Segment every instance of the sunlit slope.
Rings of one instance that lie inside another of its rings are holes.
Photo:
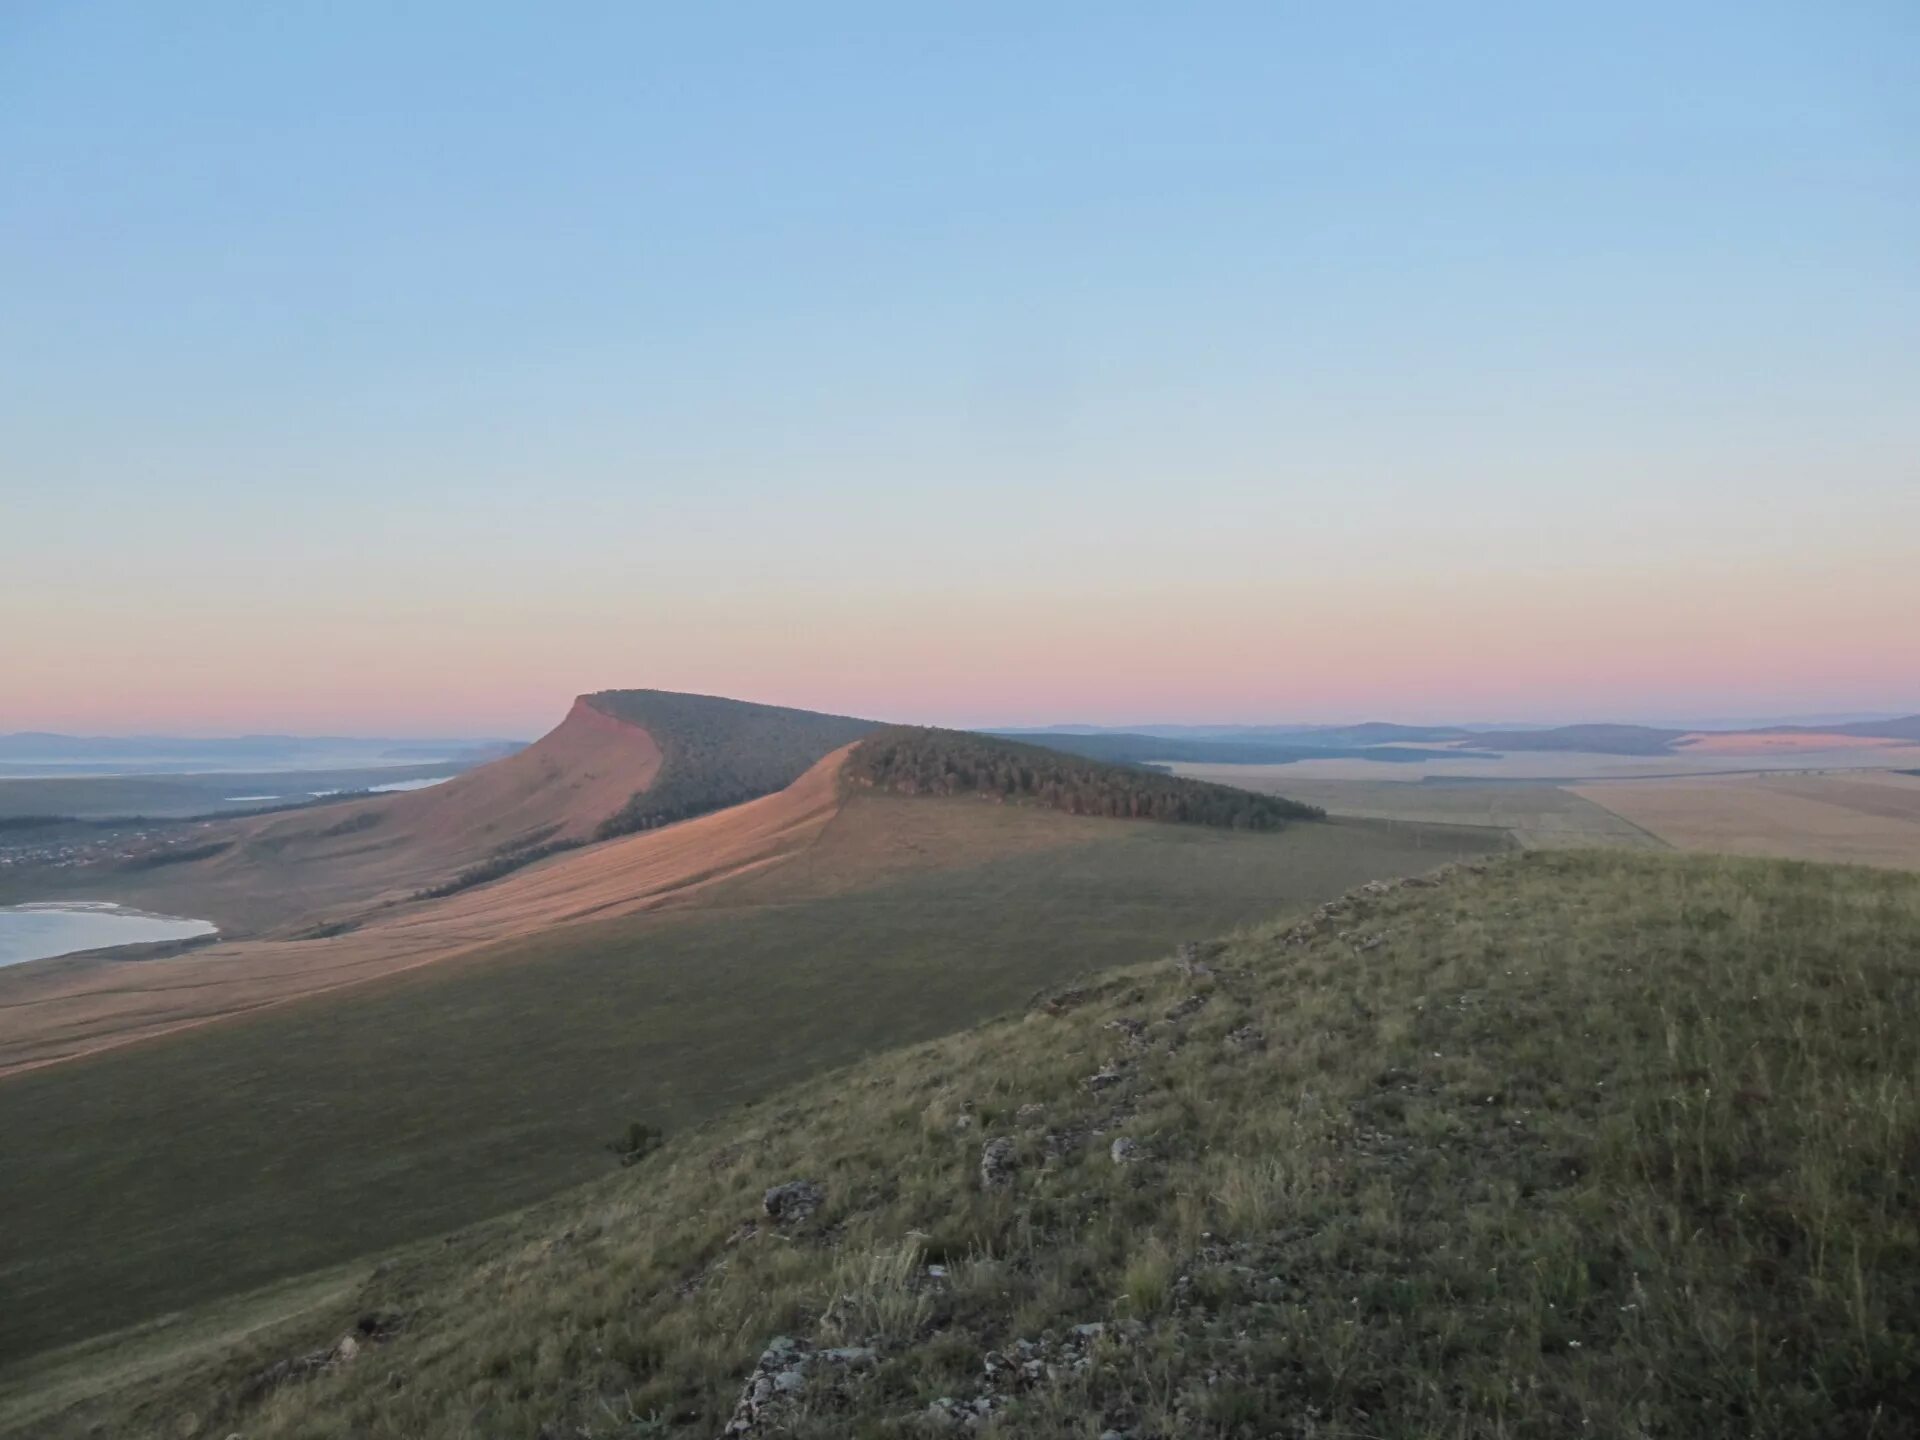
[[[562,724],[527,750],[429,789],[207,827],[201,845],[215,853],[179,863],[38,870],[9,877],[22,898],[102,897],[216,921],[227,940],[157,966],[127,957],[79,957],[0,971],[0,1074],[377,977],[558,924],[677,902],[704,883],[778,860],[823,823],[835,800],[830,758],[873,727],[869,722],[720,698],[655,691],[609,691],[579,698]],[[721,822],[714,815],[737,807],[745,813]]]
[[[25,1434],[395,1440],[492,1434],[717,1436],[737,1413],[798,1440],[943,1432],[936,1413],[989,1413],[1002,1436],[1544,1435],[1744,1436],[1788,1440],[1920,1434],[1920,1007],[1920,877],[1845,868],[1610,852],[1515,856],[1240,934],[1191,975],[1168,959],[1056,993],[1018,1018],[873,1059],[671,1140],[638,1164],[530,1212],[338,1277],[340,1292],[194,1355],[165,1331],[17,1371],[0,1404]],[[364,1316],[381,1318],[358,1357],[250,1390],[244,1381],[289,1356],[323,1356]],[[800,1177],[820,1185],[818,1212],[780,1225],[762,1207],[767,1188]],[[774,1361],[791,1379],[735,1410],[768,1348],[778,1357],[848,1346],[842,1360]],[[75,1395],[107,1392],[58,1420],[34,1397]]]
[[[1093,967],[1138,960],[1225,927],[1309,906],[1363,880],[1418,871],[1490,843],[1482,834],[1404,826],[1305,824],[1275,834],[1079,817],[1031,806],[858,793],[828,812],[800,805],[807,781],[774,798],[573,854],[456,898],[489,915],[512,894],[543,905],[545,886],[584,864],[631,876],[645,857],[678,866],[656,892],[690,893],[664,908],[558,925],[382,979],[0,1080],[0,1177],[10,1201],[0,1236],[0,1283],[17,1302],[0,1313],[0,1352],[43,1347],[494,1214],[605,1170],[605,1144],[636,1120],[680,1131],[730,1107],[890,1045],[937,1035],[1024,1002],[1036,989]],[[777,812],[793,822],[758,828],[736,874],[709,882],[710,864],[683,864],[694,839]],[[752,862],[799,829],[813,836],[771,866]]]
[[[433,890],[505,870],[556,849],[701,815],[781,790],[826,756],[874,728],[867,722],[720,698],[655,691],[610,691],[578,698],[561,724],[527,749],[430,788],[206,826],[193,846],[215,851],[205,858],[157,866],[103,865],[74,869],[35,869],[5,877],[5,893],[35,900],[94,894],[212,920],[228,934],[294,936],[321,926],[341,926]]]
[[[775,863],[807,844],[828,822],[838,805],[842,751],[828,756],[782,792],[675,825],[565,852],[493,882],[379,913],[342,934],[221,943],[155,962],[114,962],[35,967],[13,978],[0,1013],[0,1071],[51,1062],[449,959],[549,928],[687,902],[708,885]]]
[[[26,886],[37,900],[76,895],[98,896],[213,920],[229,933],[261,934],[344,920],[396,901],[503,850],[562,839],[586,839],[610,815],[654,782],[663,753],[646,729],[609,715],[582,699],[554,730],[526,749],[430,788],[208,825],[202,843],[219,851],[206,859],[153,867],[104,865],[16,874],[7,880],[11,892]]]

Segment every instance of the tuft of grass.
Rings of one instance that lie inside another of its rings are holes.
[[[831,1294],[822,1314],[821,1331],[836,1343],[895,1345],[920,1339],[933,1307],[922,1245],[911,1239],[839,1256],[830,1286]]]
[[[1150,1236],[1131,1255],[1124,1270],[1122,1298],[1126,1309],[1136,1317],[1153,1316],[1165,1309],[1170,1298],[1176,1273],[1175,1257],[1159,1236]]]

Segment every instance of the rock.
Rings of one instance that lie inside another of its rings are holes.
[[[1083,1004],[1089,999],[1089,991],[1084,988],[1075,987],[1058,992],[1042,1000],[1041,1007],[1048,1015],[1062,1015]]]
[[[1240,1049],[1258,1049],[1264,1047],[1265,1039],[1263,1032],[1251,1024],[1239,1027],[1226,1036],[1227,1044]]]
[[[355,1329],[362,1340],[386,1341],[401,1329],[404,1323],[404,1317],[397,1313],[385,1311],[373,1311],[362,1315],[356,1320]]]
[[[744,1384],[732,1416],[722,1434],[727,1437],[745,1435],[764,1425],[770,1427],[779,1423],[784,1407],[795,1401],[806,1386],[807,1370],[814,1357],[807,1342],[780,1335],[768,1344]]]
[[[1200,1009],[1207,1003],[1208,997],[1202,993],[1188,996],[1166,1012],[1165,1018],[1168,1022],[1177,1023],[1189,1017]]]
[[[778,1224],[785,1225],[798,1224],[808,1219],[825,1203],[825,1187],[817,1182],[806,1180],[793,1180],[771,1188],[763,1195],[763,1208],[766,1214]]]
[[[982,1188],[988,1190],[1001,1189],[1010,1185],[1016,1168],[1014,1140],[1007,1137],[1000,1137],[988,1142],[983,1148],[980,1161],[980,1176]]]
[[[1139,1158],[1139,1146],[1136,1141],[1125,1137],[1120,1137],[1113,1140],[1110,1149],[1111,1160],[1117,1165],[1132,1163]]]

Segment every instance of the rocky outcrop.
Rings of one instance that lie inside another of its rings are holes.
[[[769,1342],[743,1386],[732,1416],[722,1433],[724,1439],[757,1433],[774,1434],[785,1432],[804,1398],[809,1408],[816,1410],[829,1400],[831,1391],[844,1388],[853,1373],[869,1369],[878,1362],[878,1351],[865,1345],[817,1350],[810,1342],[782,1335]]]
[[[777,1225],[786,1226],[800,1224],[813,1216],[825,1202],[826,1194],[823,1184],[811,1180],[797,1179],[769,1188],[763,1196],[763,1210]]]
[[[982,1189],[991,1191],[1010,1187],[1017,1167],[1014,1141],[1007,1137],[1000,1137],[990,1141],[983,1147],[979,1170]]]

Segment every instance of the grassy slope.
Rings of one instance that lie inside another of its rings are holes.
[[[1345,904],[1315,924],[1248,931],[1196,982],[1164,963],[1109,976],[1071,1005],[880,1057],[675,1141],[632,1171],[367,1273],[357,1290],[214,1359],[174,1359],[165,1376],[33,1433],[272,1437],[716,1435],[747,1370],[773,1335],[878,1347],[879,1365],[845,1382],[813,1383],[762,1432],[809,1437],[920,1435],[930,1401],[999,1395],[996,1435],[1176,1436],[1910,1436],[1920,1433],[1920,1034],[1920,878],[1782,863],[1595,852],[1533,853]],[[238,1379],[275,1357],[329,1342],[360,1311],[403,1313],[404,1329],[353,1363],[241,1403]],[[753,1229],[762,1189],[800,1174],[825,1182],[827,1208],[787,1233]],[[1016,1353],[1032,1340],[1060,1364],[1024,1383],[986,1376],[988,1352]],[[1010,1189],[982,1192],[977,1163],[986,1137],[1011,1139],[1017,1166]],[[1109,1160],[1111,1135],[1138,1140],[1140,1164]],[[1083,1081],[1111,1061],[1123,1078],[1096,1093]],[[1138,1047],[1111,1025],[1122,1017],[1150,1022]],[[1111,1328],[1082,1344],[1069,1327],[1091,1321]],[[1190,992],[1205,1003],[1168,1021]]]
[[[1185,938],[1325,898],[1371,876],[1409,873],[1487,842],[1470,834],[1330,825],[1265,836],[1082,819],[1015,807],[871,796],[856,798],[809,853],[763,874],[717,888],[694,910],[578,926],[356,989],[0,1082],[0,1190],[8,1199],[0,1239],[0,1356],[38,1349],[497,1213],[604,1171],[604,1144],[635,1119],[678,1129],[873,1050],[946,1032],[1017,1004],[1035,990],[1090,966],[1142,958]]]

